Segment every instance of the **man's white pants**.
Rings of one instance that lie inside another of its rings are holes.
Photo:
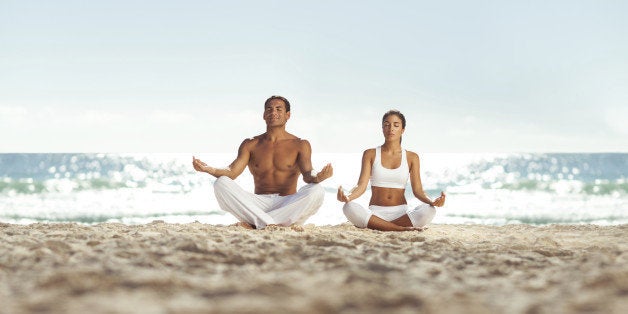
[[[285,196],[281,196],[277,194],[264,194],[260,195],[248,192],[243,189],[229,177],[221,176],[214,182],[214,191],[219,205],[221,209],[234,215],[238,220],[254,225],[257,229],[262,229],[271,224],[275,224],[285,226],[289,226],[293,224],[303,224],[303,222],[317,212],[323,202],[324,196],[324,189],[318,184],[309,184],[301,188],[294,194]]]
[[[422,204],[412,209],[408,209],[407,204],[396,206],[382,206],[370,205],[368,209],[355,202],[348,202],[343,207],[343,211],[348,220],[353,223],[356,227],[362,228],[366,228],[371,216],[374,215],[388,221],[392,221],[406,214],[407,214],[414,227],[422,227],[431,222],[437,212],[434,207],[427,204]]]

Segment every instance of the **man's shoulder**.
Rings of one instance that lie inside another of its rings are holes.
[[[306,139],[303,139],[293,134],[289,133],[286,132],[285,137],[285,139],[293,140],[298,141],[302,141]]]
[[[309,141],[288,133],[285,137],[280,140],[282,142],[291,146],[298,146],[300,147],[305,145],[309,145]],[[264,141],[265,134],[261,134],[249,138],[245,138],[242,143],[243,146],[256,145],[263,141]]]
[[[241,144],[240,147],[244,149],[251,150],[258,144],[260,140],[260,135],[248,138],[246,138],[244,139]]]
[[[242,142],[242,144],[247,144],[255,142],[258,142],[260,137],[259,135],[257,136],[252,137],[248,138],[245,138]]]
[[[306,139],[301,138],[297,137],[295,137],[294,140],[295,141],[301,144],[301,145],[308,144],[309,146],[309,141]]]
[[[289,141],[292,144],[301,146],[304,145],[309,145],[309,141],[306,139],[301,138],[295,135],[288,133],[287,132],[287,137],[286,135],[285,140]]]

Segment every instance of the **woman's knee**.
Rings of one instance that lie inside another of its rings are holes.
[[[371,214],[370,210],[367,209],[356,203],[352,202],[347,202],[343,207],[343,212],[347,219],[357,227],[362,228],[367,227]]]
[[[420,205],[413,209],[408,211],[407,213],[414,227],[422,227],[430,223],[433,219],[436,214],[436,208],[425,204],[424,205]]]

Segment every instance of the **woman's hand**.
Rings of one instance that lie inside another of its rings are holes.
[[[444,205],[446,197],[445,193],[441,191],[441,195],[436,199],[432,202],[431,206],[437,207],[441,207]]]
[[[350,202],[349,196],[345,195],[343,188],[342,190],[342,186],[339,186],[337,193],[337,200],[341,202],[346,202],[344,203]]]

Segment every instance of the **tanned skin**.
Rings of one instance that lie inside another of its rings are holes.
[[[385,141],[381,148],[381,163],[384,168],[393,169],[398,168],[401,164],[403,151],[401,147],[401,136],[405,130],[402,126],[402,122],[400,118],[394,114],[387,117],[381,126]],[[337,199],[342,202],[349,202],[359,197],[365,192],[369,182],[373,165],[375,158],[375,149],[367,149],[363,154],[361,171],[357,186],[352,189],[349,195],[346,195],[341,186],[337,189]],[[444,206],[446,195],[442,192],[438,198],[433,201],[426,196],[422,186],[420,175],[420,162],[418,154],[407,150],[407,160],[409,164],[411,185],[414,196],[423,202],[432,206],[439,207]],[[394,206],[407,204],[405,196],[405,189],[378,187],[371,186],[372,193],[369,205],[388,206]],[[414,228],[408,215],[404,215],[395,220],[390,222],[373,215],[369,220],[367,227],[371,229],[386,231],[402,231],[421,230],[421,228]]]
[[[320,183],[334,174],[331,164],[325,165],[320,172],[312,174],[311,147],[308,141],[294,136],[286,131],[286,124],[290,117],[290,111],[286,111],[286,104],[280,99],[272,99],[265,106],[263,117],[266,123],[266,132],[249,139],[245,139],[240,145],[236,159],[226,168],[216,168],[209,166],[204,162],[193,157],[193,168],[200,172],[205,172],[215,177],[227,176],[232,179],[237,178],[247,166],[254,179],[255,194],[278,194],[282,196],[296,194],[299,175],[303,176],[304,183]],[[243,227],[253,227],[246,223],[237,224]]]

